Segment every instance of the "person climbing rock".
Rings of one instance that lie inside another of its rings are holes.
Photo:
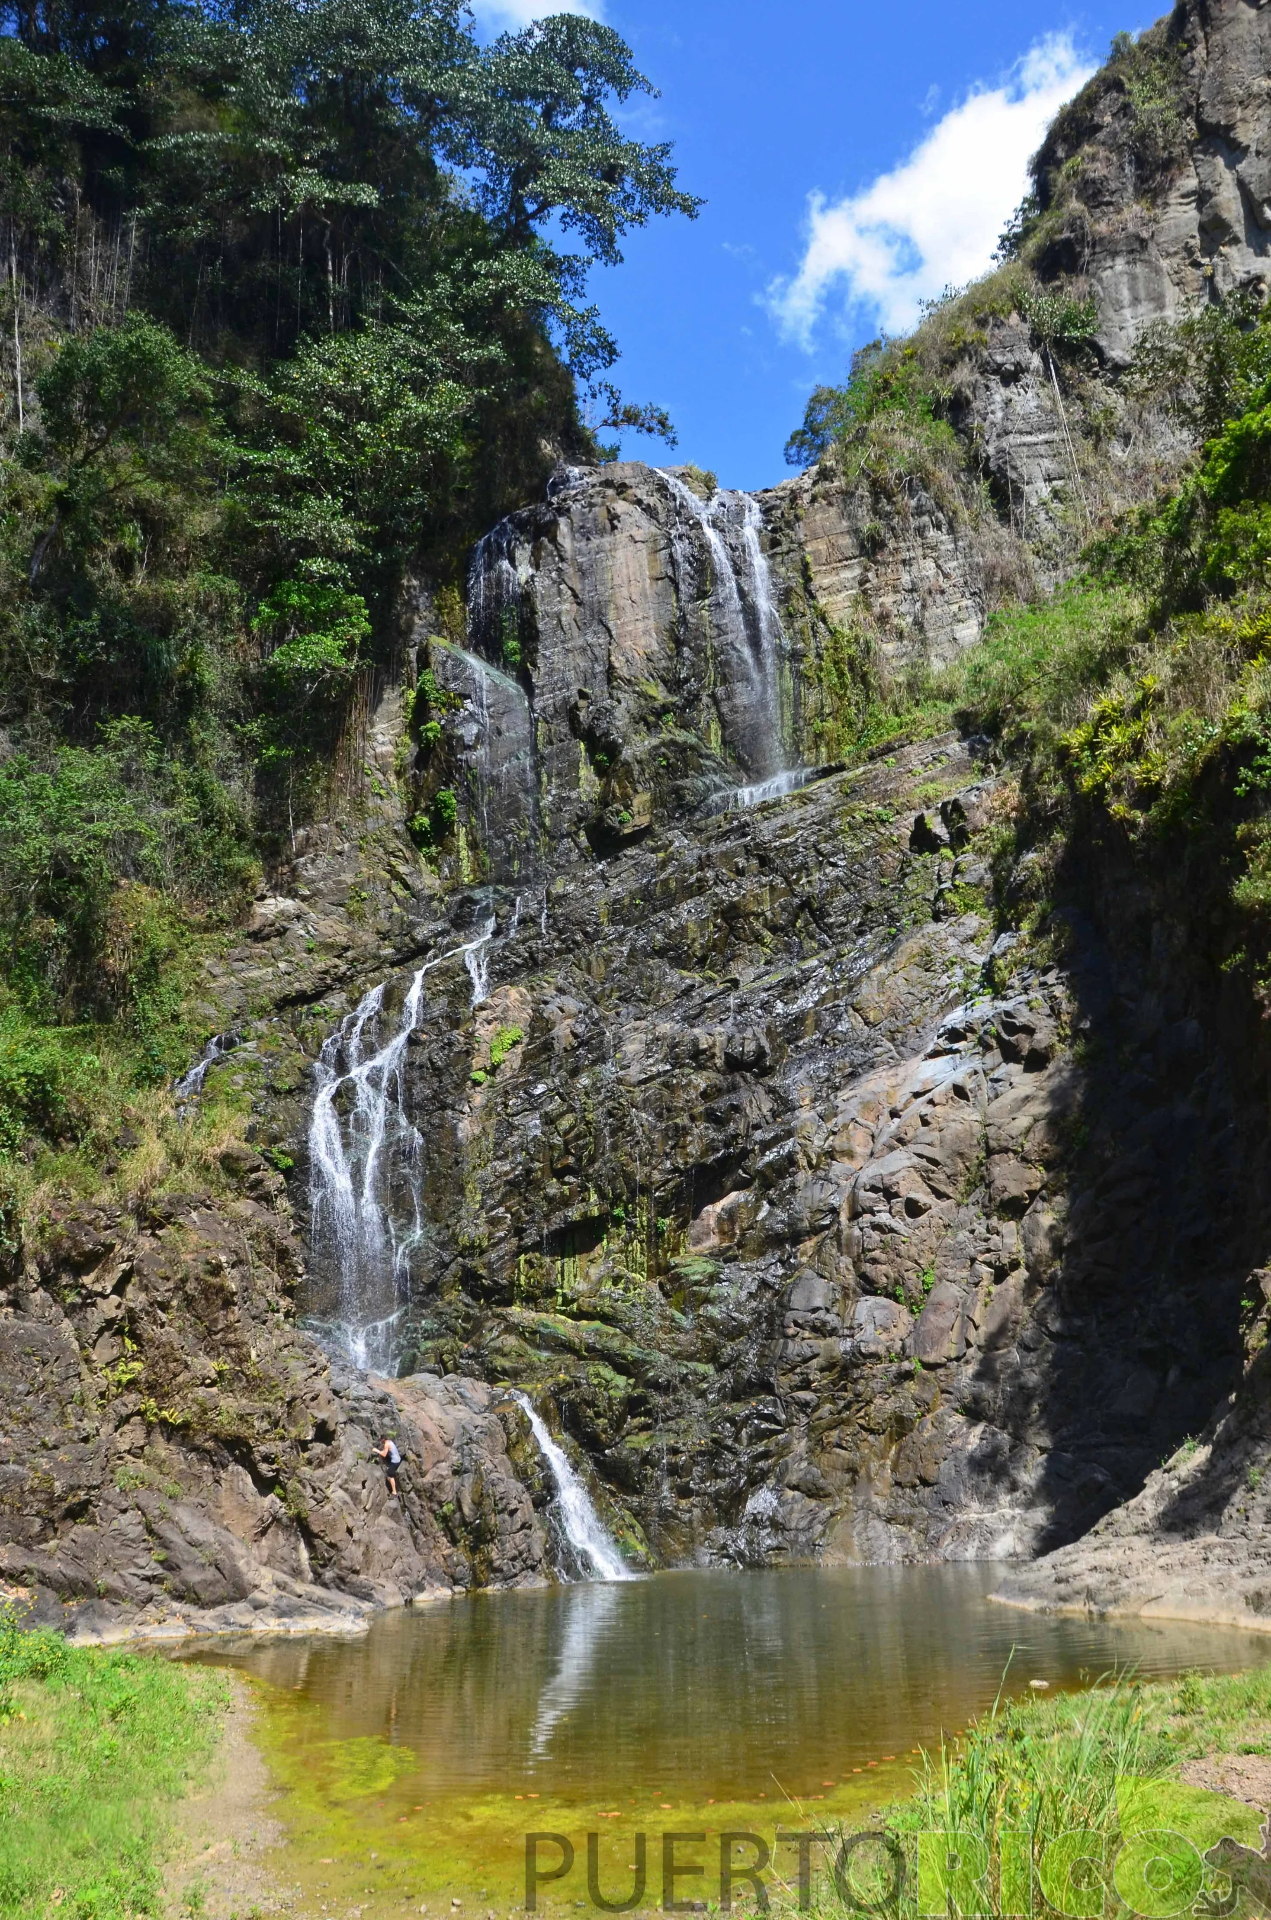
[[[390,1497],[398,1498],[397,1472],[401,1465],[401,1454],[391,1437],[385,1436],[376,1456],[384,1462],[384,1468]]]

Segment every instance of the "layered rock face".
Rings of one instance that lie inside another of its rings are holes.
[[[592,1468],[606,1517],[632,1550],[658,1562],[1027,1554],[1074,1535],[1134,1490],[1240,1377],[1240,1300],[1266,1222],[1242,1194],[1262,1195],[1265,1131],[1255,1087],[1241,1081],[1207,1022],[1207,982],[1161,954],[1154,927],[1169,901],[1112,890],[1106,916],[1074,926],[1075,963],[1014,971],[986,911],[986,861],[1011,796],[950,736],[747,810],[660,832],[553,883],[544,918],[503,906],[481,1005],[458,958],[433,973],[406,1069],[410,1111],[424,1117],[427,1238],[412,1275],[401,1364],[527,1385],[539,1393]]]
[[[819,471],[754,497],[724,492],[693,468],[657,470],[633,462],[592,472],[562,469],[543,504],[503,522],[473,555],[465,644],[421,630],[420,665],[443,690],[444,744],[426,759],[422,795],[456,779],[470,867],[496,882],[533,888],[550,870],[605,854],[659,822],[688,816],[726,800],[732,790],[830,756],[822,749],[830,715],[852,671],[851,622],[866,604],[893,665],[946,660],[979,638],[989,597],[982,546],[922,489],[888,505]]]
[[[1182,7],[1157,35],[1180,127],[1149,180],[1127,173],[1147,95],[1111,66],[1059,123],[1046,166],[1079,186],[1051,239],[1054,271],[1100,299],[1099,369],[1066,397],[1034,327],[1011,311],[969,343],[952,385],[954,424],[978,450],[985,489],[957,501],[913,480],[888,490],[825,466],[750,499],[689,468],[561,471],[547,497],[492,531],[474,557],[465,620],[422,591],[403,685],[385,685],[357,757],[366,772],[342,819],[309,831],[205,977],[207,1021],[223,1038],[208,1075],[242,1089],[256,1144],[295,1164],[286,1185],[252,1154],[229,1170],[237,1192],[143,1195],[130,1218],[68,1207],[43,1246],[0,1279],[0,1577],[79,1630],[356,1626],[375,1605],[555,1575],[548,1480],[509,1386],[527,1387],[567,1444],[630,1559],[648,1564],[1059,1553],[1011,1591],[1039,1604],[1140,1603],[1136,1544],[1175,1528],[1179,1593],[1213,1564],[1256,1619],[1263,1435],[1251,1341],[1270,1231],[1264,1042],[1189,921],[1185,876],[1120,869],[1097,847],[1051,878],[1055,964],[1002,932],[1034,883],[1012,840],[1018,796],[985,742],[950,736],[845,764],[866,647],[892,672],[975,645],[994,605],[1059,565],[1087,507],[1096,420],[1111,419],[1098,485],[1131,500],[1187,451],[1166,423],[1134,414],[1116,380],[1135,330],[1207,289],[1252,283],[1265,261],[1266,6]],[[358,1312],[315,1207],[314,1095],[330,1078],[334,1137],[383,1163],[359,1191],[398,1216],[362,1318],[384,1320],[383,1380],[328,1358]],[[349,1067],[400,1034],[369,1147]],[[402,1501],[391,1503],[371,1448],[390,1429],[405,1454]]]
[[[1267,81],[1271,68],[1271,18],[1264,0],[1183,0],[1150,37],[1150,59],[1136,68],[1110,66],[1062,113],[1041,152],[1045,196],[1064,201],[1058,182],[1066,169],[1078,172],[1067,215],[1042,268],[1086,274],[1099,302],[1099,343],[1109,363],[1126,365],[1143,327],[1244,287],[1266,294],[1271,250],[1271,157],[1268,153]]]
[[[337,1366],[288,1322],[303,1251],[292,1232],[277,1173],[239,1148],[234,1169],[249,1190],[227,1205],[193,1193],[160,1195],[142,1226],[95,1209],[67,1211],[54,1225],[40,1259],[0,1287],[0,1450],[0,1587],[34,1605],[36,1618],[70,1625],[80,1636],[109,1639],[123,1632],[356,1631],[377,1608],[487,1584],[541,1580],[550,1562],[542,1512],[548,1496],[519,1409],[492,1389],[464,1380],[379,1384]],[[395,1503],[373,1451],[385,1431],[397,1434],[406,1463]]]

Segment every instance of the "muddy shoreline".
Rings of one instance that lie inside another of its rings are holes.
[[[228,1670],[223,1675],[233,1695],[222,1738],[203,1784],[175,1809],[176,1840],[165,1869],[164,1882],[166,1911],[174,1915],[197,1911],[204,1920],[236,1920],[237,1916],[291,1911],[291,1890],[280,1885],[267,1857],[286,1842],[286,1829],[269,1811],[279,1797],[253,1734],[259,1710],[250,1681]]]

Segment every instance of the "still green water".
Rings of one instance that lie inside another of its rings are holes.
[[[273,1641],[206,1656],[244,1670],[256,1684],[261,1742],[282,1795],[274,1810],[289,1829],[278,1877],[299,1889],[295,1914],[450,1912],[451,1902],[507,1912],[524,1905],[525,1832],[566,1834],[578,1852],[572,1875],[541,1890],[540,1906],[587,1899],[587,1832],[601,1833],[601,1883],[610,1899],[632,1891],[633,1835],[648,1835],[648,1911],[659,1903],[663,1831],[705,1834],[702,1846],[681,1845],[680,1858],[708,1864],[704,1881],[684,1883],[683,1897],[717,1896],[719,1832],[745,1828],[767,1836],[847,1820],[908,1790],[918,1747],[931,1747],[990,1707],[1007,1668],[1007,1692],[1024,1692],[1035,1678],[1066,1689],[1132,1665],[1147,1679],[1197,1666],[1229,1671],[1271,1660],[1269,1639],[1230,1630],[1029,1615],[988,1602],[998,1570],[957,1566],[662,1574],[642,1581],[473,1596],[382,1618],[362,1641]],[[545,1866],[561,1856],[544,1846]]]

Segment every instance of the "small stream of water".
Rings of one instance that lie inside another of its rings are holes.
[[[516,1390],[511,1395],[525,1412],[535,1440],[557,1486],[559,1511],[566,1538],[583,1574],[608,1582],[624,1581],[633,1578],[601,1521],[585,1485],[574,1469],[563,1449],[556,1442],[527,1395]]]
[[[476,652],[445,642],[433,641],[433,664],[443,684],[465,703],[459,732],[460,762],[467,790],[467,818],[478,833],[490,880],[510,883],[533,869],[539,846],[539,789],[535,758],[534,719],[528,694],[515,677]],[[480,606],[483,576],[475,572],[471,590]],[[481,629],[483,616],[476,610],[469,615],[475,632]]]

